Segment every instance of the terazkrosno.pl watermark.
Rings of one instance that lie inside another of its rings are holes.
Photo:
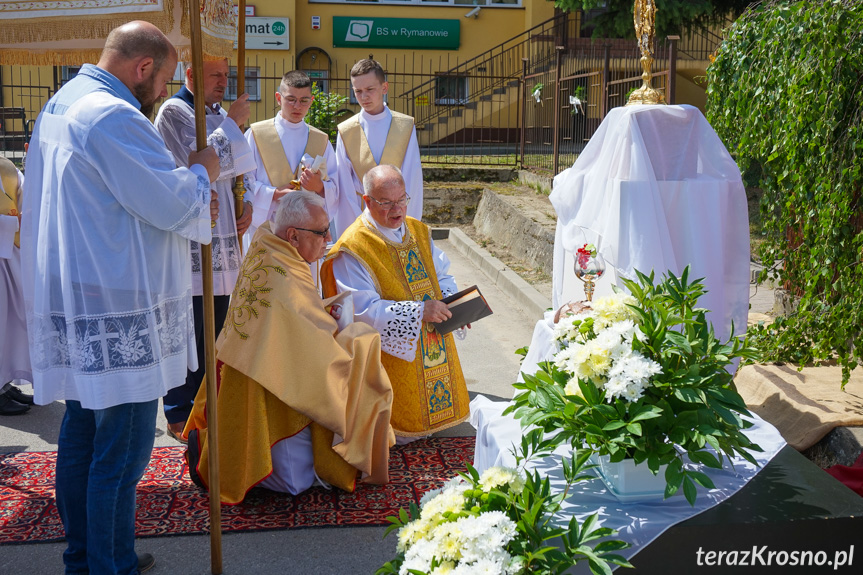
[[[753,566],[829,566],[836,570],[842,567],[852,566],[854,559],[854,545],[850,545],[849,550],[837,550],[831,553],[825,551],[801,550],[788,551],[784,550],[771,550],[767,545],[761,546],[754,545],[751,549],[732,550],[706,551],[700,546],[696,553],[696,561],[698,566],[736,566],[740,567]]]

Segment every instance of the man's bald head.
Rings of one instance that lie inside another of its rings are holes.
[[[152,57],[154,66],[158,71],[172,55],[176,58],[176,51],[166,36],[153,24],[143,21],[133,21],[116,28],[109,33],[100,59],[133,61],[145,57]]]
[[[129,88],[141,105],[141,112],[146,116],[151,115],[156,102],[167,95],[166,84],[172,78],[177,61],[176,51],[166,36],[155,25],[142,21],[133,21],[112,30],[109,35],[97,66],[113,75]]]

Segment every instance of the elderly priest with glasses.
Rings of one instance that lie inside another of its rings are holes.
[[[281,198],[274,220],[259,227],[246,254],[224,327],[217,344],[217,371],[221,501],[229,503],[240,502],[254,485],[297,495],[319,481],[352,492],[357,480],[379,484],[388,482],[388,450],[395,440],[390,424],[393,391],[381,361],[380,335],[367,325],[351,322],[345,295],[322,302],[312,277],[309,264],[323,257],[329,238],[329,219],[323,198],[311,192],[296,191]],[[208,478],[207,424],[205,416],[206,382],[201,386],[185,431],[189,438],[189,465],[193,479],[200,484]],[[344,321],[338,321],[340,305],[346,310]]]
[[[392,426],[400,443],[457,425],[469,416],[469,397],[452,333],[441,335],[433,326],[451,317],[451,313],[441,299],[457,292],[454,278],[448,274],[450,263],[446,255],[434,245],[429,227],[405,213],[411,197],[406,193],[404,180],[398,168],[390,165],[380,165],[368,170],[363,179],[365,210],[343,234],[327,256],[320,273],[326,296],[348,291],[352,293],[356,320],[370,324],[381,333],[382,360],[392,383],[394,393]]]

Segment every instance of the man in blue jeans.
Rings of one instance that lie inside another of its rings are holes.
[[[189,167],[179,168],[148,118],[174,72],[178,55],[167,39],[152,23],[132,22],[111,31],[97,66],[87,65],[49,101],[36,122],[27,159],[21,241],[24,293],[36,404],[67,401],[58,443],[56,498],[68,545],[63,557],[66,574],[134,575],[153,565],[152,555],[138,556],[135,551],[135,489],[149,461],[154,441],[158,399],[184,380],[189,362],[195,364],[192,330],[189,240],[211,242],[210,221],[219,210],[209,186],[219,172],[218,157],[211,148],[190,154]]]

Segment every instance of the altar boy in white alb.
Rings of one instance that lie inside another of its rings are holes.
[[[391,165],[400,169],[410,201],[406,215],[417,220],[422,220],[423,204],[423,182],[419,150],[413,118],[390,110],[384,101],[388,86],[383,69],[376,60],[364,59],[356,63],[350,71],[352,88],[362,109],[360,113],[339,124],[336,150],[339,173],[339,196],[336,209],[329,210],[336,228],[332,238],[337,239],[363,211],[363,177],[372,168],[378,165]]]
[[[333,214],[338,194],[336,157],[327,134],[307,124],[304,120],[313,101],[311,79],[300,70],[285,73],[275,96],[281,110],[274,118],[255,123],[245,134],[252,151],[256,167],[246,175],[246,188],[253,195],[255,212],[248,238],[265,222],[272,220],[281,198],[291,191],[302,189],[318,194],[326,199],[328,213]],[[320,166],[314,166],[317,157],[322,157],[324,161]]]
[[[227,86],[229,67],[226,59],[203,62],[203,86],[207,132],[207,144],[215,149],[219,156],[220,172],[217,180],[213,185],[221,200],[219,214],[212,232],[212,267],[213,283],[215,326],[217,334],[221,331],[237,279],[242,258],[240,247],[242,234],[248,229],[253,215],[251,202],[246,202],[242,215],[237,219],[232,191],[233,184],[237,176],[255,168],[252,154],[240,128],[248,120],[250,109],[247,95],[240,96],[227,111],[220,106]],[[194,399],[204,375],[204,341],[201,255],[200,244],[191,241],[194,321],[199,369],[188,372],[184,385],[169,390],[163,401],[169,436],[185,442],[181,435],[192,408]],[[196,139],[192,65],[183,63],[185,84],[175,95],[164,102],[155,120],[155,125],[179,167],[187,167],[189,154],[195,149]]]

